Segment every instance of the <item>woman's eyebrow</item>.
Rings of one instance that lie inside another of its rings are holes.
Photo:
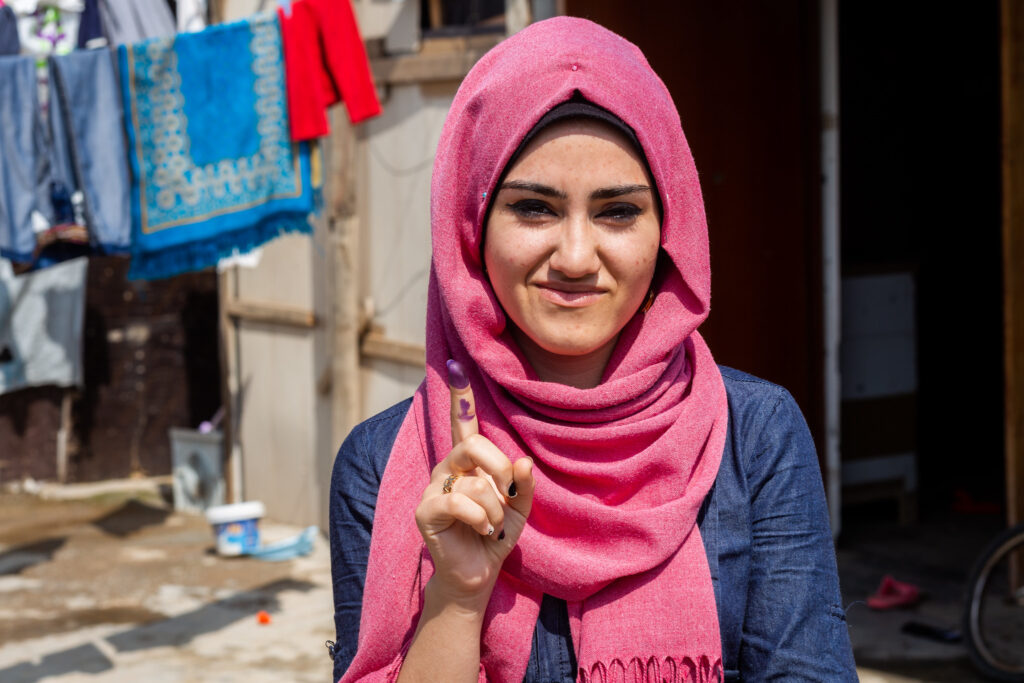
[[[568,195],[564,192],[549,186],[538,183],[526,181],[513,180],[505,182],[501,185],[500,190],[510,189],[513,190],[522,190],[531,192],[545,196],[561,199],[567,199]]]
[[[545,196],[563,199],[567,199],[568,195],[563,191],[540,183],[517,180],[512,180],[501,184],[500,191],[505,189],[527,191]],[[597,189],[591,193],[590,198],[597,200],[609,199],[630,194],[642,192],[653,192],[652,187],[645,185],[631,184]]]
[[[590,198],[598,200],[609,199],[625,195],[642,192],[652,192],[651,187],[646,185],[624,185],[598,189],[591,193]]]

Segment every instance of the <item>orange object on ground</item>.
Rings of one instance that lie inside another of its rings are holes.
[[[257,620],[259,624],[264,625],[271,623],[271,617],[268,612],[264,610],[260,610],[257,615]]]
[[[921,600],[921,591],[916,585],[896,580],[890,574],[883,577],[877,592],[867,598],[867,603],[870,608],[877,610],[884,610],[902,607],[910,607]]]

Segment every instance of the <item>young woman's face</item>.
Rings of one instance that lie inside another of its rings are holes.
[[[531,141],[499,187],[486,225],[484,258],[489,278],[497,297],[514,326],[512,332],[527,358],[537,367],[537,357],[571,357],[575,363],[592,359],[603,370],[621,330],[644,302],[653,277],[660,243],[660,218],[653,185],[639,156],[626,138],[609,126],[584,119],[553,124]]]

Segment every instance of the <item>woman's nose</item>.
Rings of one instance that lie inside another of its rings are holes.
[[[549,261],[550,266],[568,278],[580,278],[597,272],[600,268],[600,261],[596,239],[597,235],[587,216],[570,215],[563,223],[559,231],[557,243]]]

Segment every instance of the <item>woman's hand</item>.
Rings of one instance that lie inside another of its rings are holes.
[[[490,441],[479,434],[472,390],[461,366],[451,359],[448,363],[453,450],[434,469],[416,511],[416,521],[435,565],[435,573],[425,587],[423,609],[399,674],[399,683],[421,683],[443,681],[474,683],[480,677],[480,638],[485,612],[501,566],[519,538],[531,508],[534,489],[533,461],[525,456],[514,464]]]
[[[462,367],[455,361],[448,361],[448,373],[451,396],[451,424],[453,448],[445,459],[436,466],[416,512],[417,523],[434,563],[435,574],[431,581],[434,589],[447,599],[473,611],[485,609],[502,564],[521,535],[531,508],[534,489],[531,458],[522,458],[514,464],[489,440],[479,434],[473,393]]]

